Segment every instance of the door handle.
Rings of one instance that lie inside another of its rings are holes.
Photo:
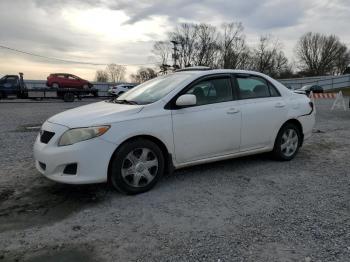
[[[230,108],[227,112],[227,114],[235,114],[240,112],[240,110],[236,108]]]
[[[278,108],[282,108],[286,106],[284,103],[280,102],[279,102],[275,104],[275,107]]]

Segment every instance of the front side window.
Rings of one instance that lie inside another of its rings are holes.
[[[197,101],[197,105],[201,105],[231,101],[233,98],[232,94],[232,90],[230,82],[230,78],[226,77],[227,78],[219,78],[204,80],[196,84],[187,91],[186,94],[192,94],[196,96]]]
[[[244,77],[238,76],[236,77],[238,84],[239,90],[239,94],[241,99],[247,99],[271,97],[279,96],[279,94],[275,87],[273,86],[264,79],[260,77],[254,76],[250,76]]]

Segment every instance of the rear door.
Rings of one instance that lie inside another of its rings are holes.
[[[55,80],[52,82],[56,82],[58,83],[60,88],[65,88],[69,87],[68,84],[67,80],[66,75],[61,74],[57,74],[55,77]]]
[[[279,129],[286,119],[287,115],[287,105],[283,98],[275,87],[267,80],[260,76],[254,75],[236,74],[235,80],[239,99],[240,109],[242,113],[242,126],[240,151],[247,151],[266,147],[273,142]]]

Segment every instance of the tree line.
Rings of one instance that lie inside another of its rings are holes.
[[[164,74],[175,69],[191,66],[208,66],[212,68],[235,69],[241,69],[258,71],[276,78],[283,78],[324,75],[336,75],[343,74],[347,69],[350,62],[350,52],[345,44],[336,35],[326,35],[318,33],[308,32],[300,37],[294,49],[294,57],[292,62],[285,56],[282,43],[277,39],[270,35],[263,35],[258,38],[257,44],[251,46],[247,42],[242,23],[225,23],[218,27],[203,23],[198,24],[192,23],[184,23],[177,26],[173,31],[168,33],[168,39],[165,41],[156,41],[151,51],[157,62],[158,68],[140,68],[137,73],[131,75],[131,80],[135,82],[143,82],[154,77],[159,74]],[[96,79],[98,74],[110,80],[116,80],[112,76],[111,70],[108,66],[104,72],[107,75],[97,72]],[[168,63],[174,59],[174,53],[172,41],[176,43],[176,65]],[[123,72],[125,77],[125,67]]]

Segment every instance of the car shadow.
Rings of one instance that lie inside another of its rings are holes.
[[[60,184],[49,181],[42,177],[34,179],[31,187],[25,188],[0,188],[0,233],[8,230],[29,228],[35,226],[50,224],[63,219],[71,214],[87,207],[90,207],[103,201],[112,194],[112,189],[105,184],[79,185],[72,185]]]

